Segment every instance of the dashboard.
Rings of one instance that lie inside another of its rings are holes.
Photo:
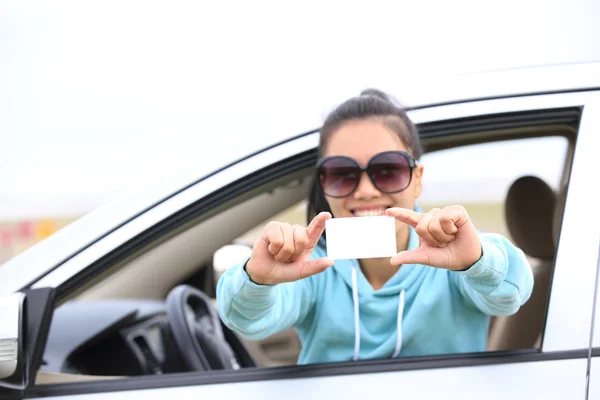
[[[56,309],[53,316],[42,364],[40,370],[61,373],[110,376],[130,376],[182,372],[187,370],[178,350],[171,336],[165,305],[161,301],[125,299],[121,300],[79,301],[67,302]]]

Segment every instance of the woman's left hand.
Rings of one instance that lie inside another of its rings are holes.
[[[402,208],[391,208],[387,210],[386,214],[412,226],[420,238],[418,249],[403,251],[392,257],[390,261],[391,265],[412,264],[419,264],[452,270],[467,270],[481,258],[482,254],[480,239],[468,214],[464,207],[456,205],[446,207],[442,209],[433,209],[426,213],[420,213],[413,210]]]

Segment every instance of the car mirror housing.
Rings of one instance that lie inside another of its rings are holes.
[[[37,371],[41,364],[54,307],[54,288],[40,288],[38,289],[28,289],[0,298],[0,399],[4,393],[15,391],[23,391],[33,384]]]
[[[6,297],[0,298],[0,331],[0,385],[18,388],[22,388],[24,381],[23,365],[24,361],[24,314],[25,294],[18,292]]]

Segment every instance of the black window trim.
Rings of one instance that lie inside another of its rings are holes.
[[[112,380],[93,381],[39,385],[26,390],[25,398],[159,388],[281,379],[286,379],[386,372],[504,364],[572,359],[589,359],[590,348],[575,350],[544,353],[537,349],[502,352],[495,352],[434,356],[338,363],[246,369],[237,371],[214,371],[201,374],[194,372],[154,376],[146,376]],[[89,279],[93,275],[100,273],[119,260],[189,221],[207,213],[224,203],[271,182],[309,167],[316,162],[316,148],[264,168],[221,189],[183,209],[109,253],[57,288],[57,301]],[[439,125],[441,129],[435,129],[435,123],[428,123],[429,129],[425,128],[424,138],[446,136],[455,130],[452,121],[468,130],[468,126],[476,124],[480,130],[493,130],[514,127],[514,119],[525,121],[531,126],[533,114],[541,124],[551,114],[561,115],[561,122],[574,124],[577,129],[582,107],[558,107],[545,109],[486,115],[442,121]],[[596,350],[592,355],[600,355],[600,349]]]

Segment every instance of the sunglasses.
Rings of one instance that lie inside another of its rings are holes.
[[[374,186],[379,191],[387,194],[400,192],[409,187],[412,177],[412,171],[419,163],[409,154],[402,151],[388,151],[374,155],[364,169],[355,159],[344,156],[331,156],[320,159],[317,164],[317,172],[321,186],[325,195],[338,198],[347,197],[355,191],[359,184],[362,173],[366,172]]]

